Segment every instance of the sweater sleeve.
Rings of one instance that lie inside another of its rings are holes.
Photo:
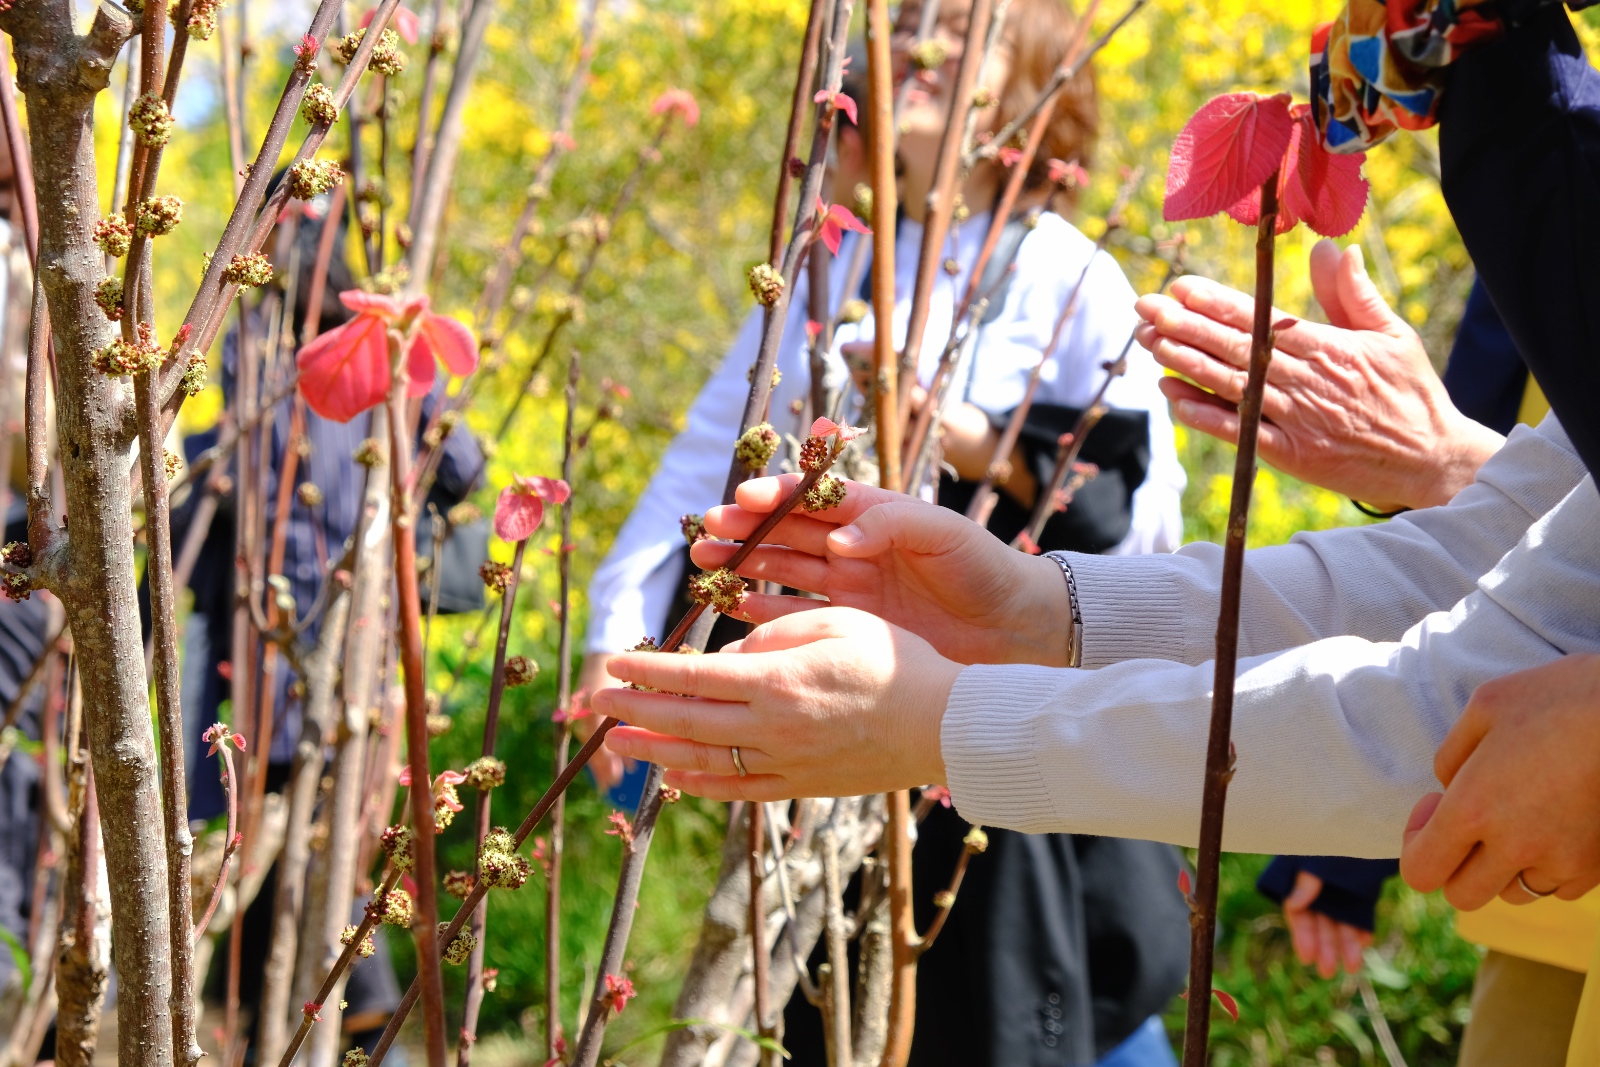
[[[1600,496],[1587,476],[1451,609],[1430,614],[1389,643],[1345,635],[1239,662],[1233,731],[1239,766],[1229,791],[1224,847],[1228,850],[1379,858],[1397,855],[1407,814],[1422,794],[1438,787],[1431,765],[1434,753],[1476,686],[1492,678],[1549,662],[1564,654],[1600,651],[1593,606],[1600,601]],[[1210,706],[1212,665],[1142,660],[1088,670],[978,665],[961,672],[944,713],[940,742],[956,807],[971,821],[1033,833],[1059,831],[1156,840],[1191,846],[1196,842]]]
[[[1556,418],[1548,417],[1536,428],[1517,427],[1502,449],[1484,464],[1475,481],[1444,506],[1409,512],[1386,523],[1297,534],[1288,544],[1252,549],[1246,555],[1240,637],[1240,656],[1267,654],[1342,634],[1374,641],[1395,641],[1426,614],[1451,606],[1472,591],[1475,582],[1522,538],[1534,520],[1559,502],[1585,474],[1584,467]],[[1220,546],[1200,541],[1172,555],[1121,557],[1070,554],[1084,620],[1084,667],[1101,667],[1128,659],[1153,658],[1196,664],[1213,656],[1223,553]]]

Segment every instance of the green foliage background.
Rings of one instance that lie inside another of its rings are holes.
[[[557,474],[562,413],[559,387],[569,352],[584,360],[580,425],[594,421],[603,378],[626,384],[633,395],[619,417],[598,422],[575,477],[575,623],[582,634],[582,587],[751,303],[742,273],[764,254],[773,183],[805,6],[800,0],[656,0],[644,5],[602,4],[600,43],[569,156],[528,242],[519,284],[544,276],[549,284],[529,294],[537,312],[512,336],[468,416],[475,433],[492,430],[527,374],[584,244],[568,237],[574,222],[605,211],[656,126],[648,107],[665,87],[689,88],[702,106],[699,126],[672,131],[635,205],[610,237],[576,323],[532,382],[519,422],[495,451],[478,503],[486,510],[511,473]],[[1305,46],[1313,25],[1337,13],[1334,0],[1153,0],[1097,61],[1106,122],[1093,185],[1077,222],[1093,237],[1123,167],[1144,165],[1147,176],[1130,211],[1129,238],[1113,248],[1137,286],[1152,287],[1160,270],[1144,253],[1168,232],[1158,213],[1167,147],[1189,113],[1217,91],[1290,88],[1305,96]],[[578,38],[575,5],[565,0],[501,3],[471,106],[433,294],[438,307],[467,317],[549,139]],[[1280,918],[1251,888],[1262,857],[1226,859],[1219,983],[1239,997],[1242,1021],[1217,1027],[1218,1064],[1376,1064],[1370,1025],[1350,980],[1323,981],[1293,960]],[[1437,188],[1432,135],[1400,137],[1368,157],[1374,200],[1357,232],[1382,290],[1423,334],[1441,364],[1470,280],[1470,267]],[[612,1028],[613,1048],[666,1022],[715,872],[723,819],[719,806],[685,799],[661,821],[629,957],[640,996]],[[1455,937],[1448,907],[1393,885],[1382,909],[1374,981],[1410,1064],[1453,1064],[1478,952]],[[190,48],[191,81],[179,103],[180,132],[164,166],[161,191],[186,199],[185,225],[158,246],[155,275],[164,331],[178,320],[231,204],[230,167],[216,94],[217,39]],[[509,692],[499,751],[512,773],[495,800],[498,821],[515,822],[550,778],[557,619],[553,525],[529,557],[511,647],[545,668],[537,685]],[[480,1064],[541,1062],[544,894],[538,876],[523,891],[493,897],[487,957],[500,972],[498,991],[486,999]],[[607,807],[585,781],[571,792],[562,944],[564,1016],[571,1031],[583,981],[591,977],[614,886],[620,845],[604,832]],[[489,632],[477,616],[441,620],[430,677],[456,727],[435,744],[435,765],[461,766],[475,755],[488,680]],[[1260,474],[1250,543],[1280,543],[1297,531],[1365,521],[1346,501],[1270,471]],[[1232,448],[1180,433],[1190,484],[1185,500],[1189,537],[1217,539],[1226,511]],[[284,5],[257,36],[246,124],[259,138],[304,20]],[[1191,269],[1247,289],[1252,267],[1245,230],[1215,219],[1188,225]],[[414,48],[411,68],[389,86],[397,113],[389,163],[390,187],[403,206],[422,55]],[[1317,318],[1304,270],[1310,237],[1303,228],[1279,241],[1279,306]],[[109,200],[121,71],[99,103],[102,197]],[[471,866],[466,817],[442,839],[446,865]],[[184,428],[207,426],[221,407],[216,386],[184,409]],[[403,967],[410,945],[393,939]]]

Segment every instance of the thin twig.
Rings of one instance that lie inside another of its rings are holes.
[[[197,940],[207,929],[225,891],[232,859],[241,842],[237,827],[237,794],[235,774],[230,745],[223,743],[218,746],[225,768],[222,778],[227,802],[227,819],[224,852],[206,909],[199,921],[194,924],[191,933],[191,942]]]
[[[872,397],[875,414],[876,448],[882,486],[898,493],[902,487],[898,368],[891,327],[896,296],[895,236],[897,199],[894,160],[893,100],[891,82],[890,38],[892,30],[886,0],[870,0],[867,17],[868,49],[869,170],[872,193],[872,231],[873,259],[871,269],[872,301],[875,316]]]
[[[1220,859],[1227,787],[1234,773],[1235,761],[1231,733],[1246,530],[1256,464],[1256,449],[1265,382],[1273,351],[1272,306],[1278,171],[1274,171],[1262,186],[1256,250],[1256,286],[1249,371],[1239,406],[1239,431],[1228,526],[1225,534],[1211,716],[1207,749],[1195,892],[1191,907],[1191,953],[1183,1060],[1184,1067],[1205,1067],[1209,1034]]]

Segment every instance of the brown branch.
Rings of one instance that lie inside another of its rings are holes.
[[[315,995],[306,1007],[318,1009],[326,1003],[338,980],[349,966],[359,947],[377,924],[380,909],[370,906],[333,965],[325,975]],[[289,1067],[317,1019],[317,1010],[302,1013],[301,1021],[279,1060],[278,1067]],[[383,901],[399,880],[401,872],[391,867],[374,894],[374,901]]]
[[[576,316],[578,306],[602,249],[632,200],[645,169],[660,158],[659,148],[674,120],[675,112],[670,110],[663,118],[651,143],[640,151],[634,168],[626,180],[606,218],[603,229],[597,231],[586,258],[568,288],[568,300],[555,317],[538,354],[531,363],[522,383],[515,393],[510,407],[502,418],[494,436],[496,442],[502,441],[516,417],[535,377],[552,352],[556,341],[564,329]]]
[[[1006,478],[1011,454],[1017,443],[1036,394],[1044,367],[1057,347],[1067,322],[1075,316],[1083,286],[1097,256],[1105,250],[1112,236],[1124,223],[1123,211],[1142,177],[1142,168],[1136,168],[1119,189],[1112,207],[1106,216],[1104,230],[1073,286],[1038,361],[1031,370],[1022,399],[1009,416],[1006,428],[999,438],[985,473],[967,509],[966,516],[985,527],[997,501],[995,482]]]
[[[1011,543],[1012,547],[1022,547],[1024,536],[1036,544],[1051,515],[1070,504],[1069,481],[1077,467],[1077,459],[1090,434],[1107,410],[1103,400],[1112,382],[1126,372],[1127,358],[1134,342],[1134,335],[1131,331],[1117,359],[1103,364],[1105,375],[1092,399],[1083,410],[1071,431],[1060,438],[1051,477],[1047,483],[1039,487],[1027,525]],[[1180,244],[1156,292],[1163,292],[1175,277],[1183,273],[1183,256]]]
[[[554,804],[549,832],[545,926],[546,966],[546,1057],[555,1057],[562,1035],[560,1010],[561,972],[561,887],[564,857],[565,793]],[[572,691],[571,554],[568,548],[572,534],[573,502],[571,496],[562,507],[558,569],[560,589],[559,614],[557,714],[554,770],[558,775],[567,763],[571,734]],[[571,491],[574,484],[576,445],[574,436],[580,361],[575,351],[569,361],[563,445],[562,476]]]
[[[0,78],[0,118],[3,122],[6,141],[14,167],[14,181],[23,222],[26,249],[32,269],[37,273],[37,260],[39,227],[36,196],[32,171],[31,154],[18,117],[13,83],[9,75],[10,66],[9,47],[5,41],[0,40],[0,71],[5,71],[5,76]]]
[[[237,827],[237,795],[235,771],[230,746],[226,743],[221,743],[218,752],[225,766],[222,779],[225,790],[227,805],[226,836],[222,860],[206,907],[200,919],[194,923],[191,933],[191,943],[201,937],[208,927],[224,893],[233,856],[240,843]]]
[[[765,806],[758,802],[747,802],[746,807],[746,862],[749,869],[750,888],[746,915],[752,955],[752,975],[755,1027],[762,1038],[775,1038],[776,1031],[771,1015],[770,958],[766,944],[766,910],[764,897],[765,871],[763,852],[765,829]],[[763,1047],[760,1051],[761,1067],[771,1067],[772,1052]],[[781,865],[782,855],[775,850],[775,861]]]
[[[821,34],[831,8],[829,0],[813,0],[809,7],[807,22],[781,158],[770,233],[768,263],[775,269],[781,269],[785,227],[789,211],[788,204],[795,168],[805,166],[797,154],[806,111],[815,78]]]
[[[1235,763],[1231,733],[1246,532],[1256,464],[1256,449],[1265,382],[1273,351],[1272,308],[1278,174],[1276,170],[1262,186],[1256,249],[1256,288],[1248,377],[1239,405],[1239,431],[1228,526],[1225,536],[1211,716],[1207,749],[1195,893],[1191,906],[1191,952],[1183,1060],[1184,1067],[1206,1067],[1210,1018],[1220,862],[1226,796]]]
[[[1149,0],[1133,0],[1128,9],[1095,41],[1081,62],[1071,56],[1057,71],[1026,110],[1004,126],[985,144],[972,149],[963,158],[964,165],[970,167],[983,158],[994,158],[1020,129],[1031,121],[1036,122],[1039,114],[1047,109],[1053,108],[1061,90],[1075,78],[1086,61],[1093,57]],[[1080,17],[1080,40],[1098,4],[1093,2]]]
[[[875,322],[872,395],[876,429],[876,446],[882,487],[898,492],[902,486],[898,367],[891,331],[895,301],[895,230],[897,205],[894,166],[894,132],[891,78],[890,37],[892,31],[886,0],[870,0],[867,19],[868,45],[869,170],[873,197],[873,256],[871,275]]]
[[[417,221],[416,214],[421,202],[413,194],[423,186],[430,148],[429,137],[429,124],[432,113],[439,71],[439,60],[446,46],[445,22],[446,18],[446,0],[435,0],[429,30],[430,36],[418,104],[418,122],[412,150],[410,188],[413,193],[406,223],[414,233]]]
[[[957,861],[948,888],[934,896],[936,914],[926,933],[922,935],[916,946],[916,952],[919,956],[930,949],[943,929],[957,897],[972,856],[984,851],[987,846],[987,837],[980,827],[973,826],[964,839],[962,852]]]
[[[451,186],[462,135],[466,102],[472,86],[485,32],[497,6],[494,0],[473,3],[462,30],[450,86],[431,150],[428,154],[425,175],[420,191],[413,189],[413,196],[421,203],[412,226],[414,233],[408,255],[411,269],[411,285],[414,291],[420,291],[427,286],[440,226]]]
[[[1005,226],[1011,217],[1053,113],[1055,95],[1042,96],[1025,145],[1019,157],[1012,165],[1004,188],[990,220],[990,225],[975,261],[965,292],[952,317],[950,336],[952,340],[973,317],[979,286]],[[919,413],[907,444],[908,455],[919,456],[923,452],[939,397],[947,386],[956,347],[948,343],[927,390],[928,398]],[[1090,57],[1080,55],[1089,24],[1098,8],[1100,0],[1089,0],[1077,26],[1058,74],[1069,69],[1073,78]],[[965,161],[964,171],[973,165]]]
[[[840,872],[838,839],[831,825],[820,831],[819,842],[822,852],[823,882],[822,890],[825,898],[825,924],[829,973],[823,983],[825,1032],[829,1038],[830,1062],[836,1067],[853,1067],[850,983],[850,975],[842,897],[843,887]]]
[[[410,791],[417,898],[415,938],[424,1012],[425,1046],[429,1067],[443,1067],[445,1055],[444,1010],[440,950],[434,935],[438,920],[432,781],[429,764],[425,675],[423,666],[415,549],[406,490],[411,458],[407,429],[403,351],[400,336],[391,332],[389,347],[395,378],[391,388],[389,422],[391,493],[390,507],[396,592],[400,625],[399,641],[405,693],[407,753],[413,785]],[[483,7],[492,6],[491,0],[478,0]]]
[[[170,999],[175,1057],[191,1067],[205,1055],[197,1040],[196,999],[192,952],[192,912],[190,870],[193,837],[189,831],[176,600],[173,570],[170,512],[160,414],[153,387],[154,370],[135,375],[135,398],[140,436],[140,462],[146,517],[146,576],[149,589],[154,659],[154,681],[160,737],[161,798],[166,839],[172,979]]]
[[[595,50],[598,0],[586,0],[580,20],[581,26],[579,52],[563,92],[555,133],[527,191],[526,199],[509,237],[496,259],[494,269],[477,305],[475,317],[480,329],[487,329],[499,312],[509,291],[512,278],[522,261],[522,244],[540,207],[549,197],[556,168],[570,143],[578,105],[588,82],[588,76]]]
[[[506,654],[527,543],[526,538],[517,542],[502,601],[481,750],[481,757],[493,758],[503,696],[506,685]],[[457,1067],[469,1067],[472,1045],[476,1041],[478,1017],[484,993],[482,980],[486,925],[486,899],[474,909],[471,921],[475,942],[467,964],[463,1018],[457,1056]],[[480,871],[484,842],[491,828],[491,789],[483,789],[478,794],[474,871]]]
[[[898,401],[902,411],[907,409],[911,387],[916,383],[921,348],[936,278],[942,267],[942,253],[956,205],[957,185],[965,169],[960,164],[963,133],[985,57],[982,44],[991,23],[991,0],[973,0],[968,16],[967,30],[952,99],[939,147],[932,182],[924,204],[925,216],[917,270],[899,368]]]

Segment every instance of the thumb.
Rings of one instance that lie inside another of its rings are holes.
[[[1297,873],[1296,882],[1292,891],[1283,901],[1283,907],[1287,910],[1305,910],[1319,897],[1323,887],[1323,881],[1319,876],[1303,870]]]
[[[1408,328],[1382,297],[1366,270],[1363,253],[1359,244],[1353,244],[1346,249],[1338,267],[1336,278],[1339,299],[1349,328],[1392,334]]]

